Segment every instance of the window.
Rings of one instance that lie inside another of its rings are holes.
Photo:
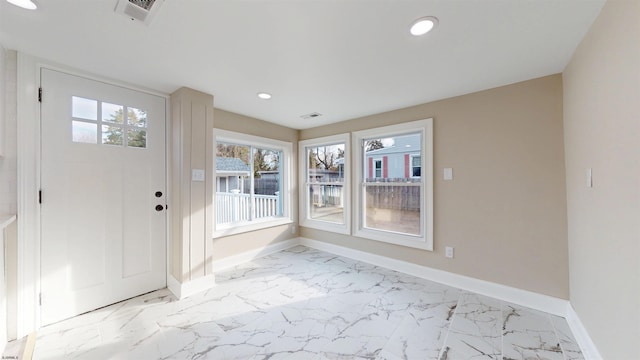
[[[288,188],[289,164],[292,144],[275,140],[236,133],[215,129],[216,147],[215,165],[216,189],[214,194],[215,214],[215,237],[289,223],[291,222]]]
[[[383,177],[383,169],[382,171],[383,164],[383,160],[381,159],[375,159],[373,160],[375,171],[375,178],[379,178]]]
[[[349,209],[350,195],[349,186],[350,170],[349,161],[348,134],[333,136],[303,141],[299,142],[300,185],[300,222],[302,226],[348,234],[350,230],[350,213]]]
[[[77,143],[98,144],[142,148],[146,148],[147,120],[147,111],[136,108],[74,96],[72,96],[72,120],[71,125],[72,141]]]
[[[432,210],[433,206],[432,135],[432,119],[360,131],[353,134],[353,140],[357,170],[354,188],[356,195],[356,221],[355,236],[417,248],[432,250],[433,236],[433,223]]]
[[[411,177],[417,177],[417,178],[421,177],[421,159],[420,155],[411,155]]]

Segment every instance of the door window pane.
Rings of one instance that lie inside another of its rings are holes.
[[[72,123],[72,142],[82,143],[97,144],[97,124],[93,123],[78,121],[73,120]]]
[[[104,103],[103,101],[102,106],[102,121],[107,122],[119,124],[123,124],[123,111],[124,107],[122,105],[118,105],[109,103]]]
[[[128,137],[127,146],[131,147],[146,148],[146,130],[140,130],[128,129]]]
[[[123,128],[118,126],[102,125],[102,144],[111,145],[123,145]]]
[[[76,142],[120,146],[140,148],[147,148],[147,111],[140,109],[81,97],[72,96],[72,141]]]
[[[130,107],[128,109],[128,125],[138,127],[146,127],[147,125],[147,111]]]
[[[84,119],[97,121],[97,116],[98,102],[95,100],[80,97],[72,96],[72,117]]]

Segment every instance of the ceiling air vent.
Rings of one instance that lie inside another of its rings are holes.
[[[133,21],[138,21],[148,25],[158,11],[164,0],[119,0],[115,9],[115,12],[123,15],[129,18]]]
[[[311,113],[299,116],[303,119],[310,119],[322,116],[322,114],[316,112],[312,112],[314,113]]]

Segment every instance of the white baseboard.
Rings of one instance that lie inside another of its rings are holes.
[[[443,284],[461,289],[488,296],[516,304],[564,317],[566,316],[568,301],[550,296],[487,281],[481,280],[428,267],[344,247],[320,241],[300,237],[300,244],[306,246],[375,265]]]
[[[262,248],[249,251],[214,261],[213,264],[213,274],[194,280],[182,283],[169,274],[167,277],[167,287],[178,299],[182,299],[192,295],[209,289],[215,286],[215,273],[225,269],[233,267],[250,261],[256,258],[263,257],[300,244],[298,238],[292,239],[275,243]]]
[[[278,252],[297,245],[302,245],[400,272],[443,284],[549,313],[566,318],[569,325],[581,349],[586,360],[602,360],[601,356],[569,301],[562,299],[504,285],[453,273],[383,256],[315,240],[300,237],[276,243],[262,248],[249,251],[214,261],[213,266],[214,273]],[[177,298],[183,298],[208,289],[215,286],[215,277],[212,275],[182,284],[173,277],[168,275],[167,287]]]
[[[570,304],[567,304],[566,319],[571,330],[582,351],[585,360],[601,360],[603,359],[585,328],[578,315]]]
[[[168,274],[167,277],[167,288],[176,298],[181,299],[181,285],[178,280],[173,277],[172,275]]]
[[[299,238],[294,238],[269,245],[263,248],[252,250],[217,260],[213,260],[213,272],[215,273],[250,261],[254,259],[266,256],[286,249],[300,244]]]
[[[167,280],[167,287],[178,299],[182,299],[203,291],[207,290],[215,286],[215,275],[211,274],[204,277],[182,283],[181,283],[171,275],[168,275]]]

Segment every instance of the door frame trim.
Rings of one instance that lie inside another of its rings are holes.
[[[18,135],[17,150],[17,226],[18,230],[17,249],[17,282],[16,286],[17,302],[17,315],[16,334],[19,339],[40,328],[41,324],[39,300],[41,273],[40,265],[41,261],[40,243],[41,239],[40,212],[37,193],[40,188],[41,154],[41,139],[40,124],[41,118],[40,105],[37,98],[41,80],[41,70],[45,68],[157,96],[165,98],[165,167],[167,203],[168,203],[171,180],[169,176],[170,172],[169,156],[170,122],[170,98],[168,94],[101,76],[80,71],[67,66],[23,53],[17,51],[17,131]],[[167,222],[165,245],[166,249],[166,262],[165,285],[170,269],[170,214],[168,209],[166,213]]]

